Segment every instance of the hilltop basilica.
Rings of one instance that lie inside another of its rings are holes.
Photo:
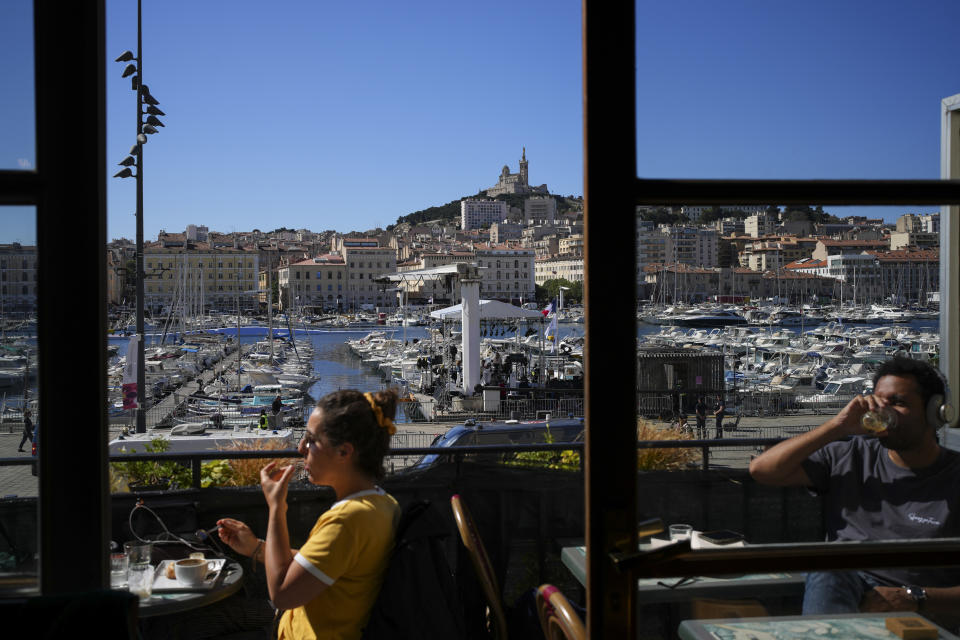
[[[522,156],[519,165],[519,173],[509,173],[509,165],[504,165],[498,180],[497,185],[486,190],[486,195],[491,197],[503,194],[548,194],[547,184],[543,184],[535,187],[531,187],[528,182],[528,163],[525,157],[525,147],[523,147]]]

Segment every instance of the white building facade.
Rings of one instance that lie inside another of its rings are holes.
[[[504,221],[507,217],[508,211],[506,202],[495,200],[466,199],[461,201],[461,230],[467,230],[488,227],[494,223]]]
[[[576,258],[556,258],[541,260],[537,260],[535,266],[535,283],[540,286],[549,280],[562,278],[571,282],[583,282],[584,278],[584,262],[582,257]]]

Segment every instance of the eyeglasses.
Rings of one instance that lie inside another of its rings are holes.
[[[310,447],[311,445],[315,445],[319,448],[323,448],[324,445],[322,440],[318,437],[313,435],[309,430],[305,430],[303,435],[301,441],[306,447]]]

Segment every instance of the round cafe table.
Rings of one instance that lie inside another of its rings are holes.
[[[234,560],[227,560],[216,582],[212,588],[201,591],[168,593],[153,593],[149,599],[139,601],[139,616],[143,618],[180,613],[207,606],[223,600],[237,592],[243,584],[243,567]]]

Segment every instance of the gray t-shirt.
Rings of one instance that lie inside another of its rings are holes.
[[[943,448],[935,464],[923,469],[907,469],[894,464],[878,437],[855,437],[847,441],[834,442],[818,450],[803,463],[804,470],[810,478],[813,492],[823,497],[827,539],[845,541],[874,540],[899,540],[925,538],[960,537],[960,453]],[[894,585],[913,584],[924,586],[952,586],[960,584],[960,568],[944,569],[884,569],[869,572]]]

